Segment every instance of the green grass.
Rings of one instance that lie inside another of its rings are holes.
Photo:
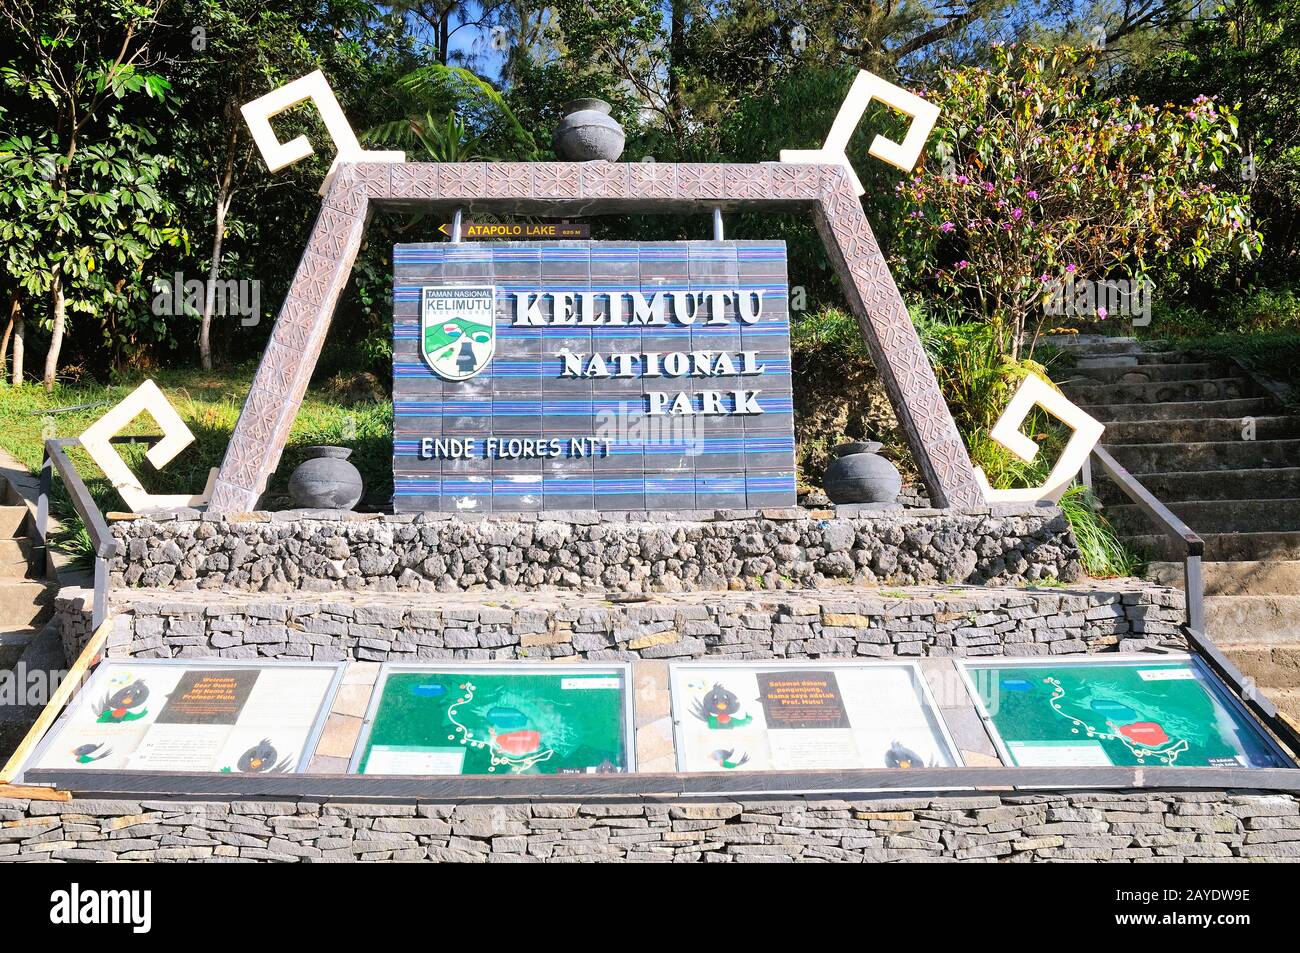
[[[1080,484],[1073,484],[1061,497],[1059,505],[1071,527],[1082,554],[1082,562],[1086,572],[1094,577],[1133,576],[1140,574],[1144,568],[1143,562],[1118,538],[1110,524],[1099,511],[1096,498],[1090,490]]]
[[[121,445],[117,448],[147,490],[159,493],[201,493],[210,468],[219,466],[251,381],[252,366],[212,373],[193,370],[160,371],[151,375],[193,433],[195,441],[162,470],[155,470],[145,458],[145,445]],[[384,507],[391,496],[392,406],[390,401],[342,399],[327,389],[310,389],[302,403],[278,469],[269,484],[266,502],[271,509],[287,507],[287,477],[304,458],[306,446],[332,444],[354,448],[351,459],[361,472],[366,486],[361,506]],[[34,473],[40,469],[46,437],[76,437],[142,382],[143,376],[106,385],[57,385],[51,393],[32,384],[17,389],[0,385],[0,445]],[[125,510],[126,506],[104,475],[78,447],[69,454],[102,512]],[[61,486],[56,488],[51,503],[55,515],[66,523],[61,543],[72,553],[89,553],[89,543]],[[158,426],[144,414],[122,432],[128,434],[158,434]]]

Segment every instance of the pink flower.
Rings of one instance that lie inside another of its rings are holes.
[[[1051,280],[1048,274],[1044,273],[1039,276],[1040,283],[1046,283]]]
[[[1013,220],[1019,220],[1022,216],[1024,211],[1020,208],[1014,208],[1011,213]]]
[[[1073,263],[1066,266],[1065,271],[1072,274],[1076,271],[1076,267]]]
[[[969,266],[969,261],[963,259],[957,262],[955,267],[960,270],[960,269],[964,269]]]
[[[1098,307],[1097,311],[1097,315],[1099,319],[1104,321],[1108,315],[1108,310],[1104,307]]]
[[[955,181],[959,184],[968,184],[969,179],[965,174],[957,176]]]
[[[1039,194],[1036,190],[1032,190],[1027,193],[1027,197],[1032,200],[1036,200],[1039,198]]]
[[[939,226],[940,231],[947,233],[954,231],[955,225],[950,221],[946,221]]]
[[[987,193],[993,193],[995,186],[990,182],[986,182],[982,184],[983,190]]]

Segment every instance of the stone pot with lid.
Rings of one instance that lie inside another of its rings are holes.
[[[874,441],[861,441],[842,444],[833,449],[837,457],[827,468],[824,478],[824,489],[831,502],[838,504],[893,503],[901,490],[902,480],[898,469],[888,460],[877,453],[883,445]]]
[[[614,162],[621,156],[625,142],[625,134],[620,124],[610,116],[611,105],[600,99],[587,98],[570,101],[563,108],[565,115],[555,130],[554,147],[557,154],[564,160],[577,162],[599,160]]]
[[[289,495],[297,507],[308,509],[352,509],[360,499],[363,491],[363,482],[360,471],[347,460],[352,452],[351,448],[332,446],[316,446],[307,448],[307,459],[294,470],[288,484]]]

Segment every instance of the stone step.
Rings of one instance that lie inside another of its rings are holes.
[[[0,505],[0,539],[13,538],[25,536],[27,532],[26,521],[28,514],[27,507],[22,505]],[[0,499],[4,498],[1,494]]]
[[[0,539],[0,578],[26,578],[30,572],[30,557],[32,544],[28,540],[22,539]]]
[[[1289,717],[1293,722],[1300,723],[1300,688],[1275,688],[1267,686],[1262,686],[1264,694],[1275,706],[1279,711]]]
[[[67,667],[60,630],[57,622],[50,622],[34,634],[27,644],[18,662],[26,676],[30,676],[34,673],[43,672],[55,677],[51,682],[56,682],[59,673]],[[40,712],[32,711],[33,718]]]
[[[1132,365],[1076,367],[1057,378],[1057,382],[1064,391],[1081,386],[1104,384],[1137,384],[1159,382],[1216,379],[1234,376],[1229,365],[1221,361],[1211,363],[1193,362],[1150,364],[1138,364],[1135,357]]]
[[[1251,561],[1300,560],[1300,532],[1258,532],[1244,533],[1200,534],[1205,542],[1204,561]],[[1180,561],[1186,553],[1181,544],[1164,535],[1145,534],[1124,537],[1127,544],[1150,559],[1162,561]]]
[[[0,580],[0,625],[5,627],[37,625],[49,617],[52,612],[54,588],[36,580]]]
[[[1144,383],[1121,383],[1063,386],[1062,391],[1075,403],[1093,406],[1100,405],[1141,403],[1149,404],[1185,401],[1224,400],[1260,396],[1260,387],[1247,377],[1223,377],[1176,381],[1160,381]]]
[[[1143,344],[1133,337],[1111,337],[1089,334],[1074,335],[1066,334],[1043,335],[1041,341],[1066,353],[1093,356],[1099,356],[1128,353],[1143,350]]]
[[[1222,400],[1211,400],[1171,401],[1155,403],[1121,403],[1095,404],[1075,400],[1087,413],[1104,423],[1127,421],[1183,420],[1207,418],[1239,419],[1246,416],[1260,417],[1277,414],[1277,404],[1269,397],[1248,397]]]
[[[1177,471],[1213,471],[1270,468],[1292,468],[1300,465],[1300,440],[1286,440],[1226,441],[1212,442],[1127,444],[1105,444],[1106,448],[1127,470],[1136,475]]]
[[[1289,439],[1300,438],[1300,416],[1261,416],[1250,418],[1249,426],[1241,417],[1136,421],[1119,421],[1107,424],[1102,444],[1164,443],[1169,442],[1210,442],[1247,441],[1242,433],[1253,433],[1252,440]]]
[[[1210,534],[1300,531],[1300,499],[1281,500],[1223,500],[1176,502],[1164,501],[1170,509],[1200,535]],[[1134,504],[1106,506],[1104,514],[1120,534],[1145,534],[1151,532],[1152,524],[1144,512]]]
[[[1257,684],[1272,689],[1300,689],[1300,642],[1293,644],[1284,643],[1268,644],[1230,642],[1217,645],[1245,675],[1254,679]]]
[[[7,670],[12,669],[36,634],[38,630],[30,626],[5,626],[0,628],[0,670]],[[7,707],[0,704],[0,709]]]
[[[1077,358],[1073,363],[1072,370],[1082,372],[1097,368],[1130,368],[1139,366],[1139,355],[1135,353],[1126,353],[1106,356],[1085,356]],[[1062,373],[1063,377],[1068,375]],[[1054,379],[1058,375],[1054,374]]]
[[[1171,472],[1152,472],[1142,474],[1139,482],[1166,505],[1176,501],[1256,499],[1285,499],[1300,497],[1300,467],[1280,468]],[[1106,503],[1124,504],[1130,502],[1118,486],[1094,468],[1095,488],[1100,499]]]
[[[1202,562],[1202,575],[1206,595],[1240,595],[1263,594],[1300,595],[1300,560],[1254,561],[1245,560],[1234,562]],[[1184,566],[1182,562],[1161,561],[1149,563],[1145,578],[1162,585],[1182,589],[1184,584]]]
[[[1251,645],[1263,643],[1300,643],[1300,596],[1280,595],[1236,595],[1207,597],[1205,601],[1206,627],[1209,635],[1217,642],[1235,641],[1239,645],[1247,636]]]

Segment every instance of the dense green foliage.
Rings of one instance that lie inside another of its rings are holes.
[[[333,151],[314,109],[291,109],[273,123],[282,141],[305,135],[316,154],[274,175],[266,170],[240,118],[238,106],[315,69],[323,70],[357,134],[372,148],[402,148],[413,160],[552,159],[551,135],[568,99],[602,96],[628,131],[626,160],[771,162],[785,149],[819,145],[859,67],[926,94],[944,109],[921,166],[909,176],[866,156],[874,136],[902,137],[904,118],[877,104],[867,110],[848,152],[867,191],[863,199],[975,460],[1000,485],[1032,475],[987,438],[987,431],[1018,379],[1051,357],[1033,348],[1047,284],[1063,279],[1152,279],[1156,314],[1147,335],[1182,336],[1224,348],[1222,333],[1273,334],[1239,350],[1279,372],[1296,352],[1295,262],[1300,258],[1300,0],[1228,0],[1213,8],[1169,0],[1123,6],[1083,0],[969,0],[875,3],[654,0],[398,0],[5,0],[0,17],[0,382],[46,382],[48,397],[6,390],[3,403],[16,415],[84,402],[107,382],[167,368],[231,368],[228,382],[202,375],[224,397],[194,413],[215,416],[193,457],[202,471],[236,410],[247,362],[261,352],[316,212]],[[728,215],[728,236],[784,239],[789,247],[802,477],[815,484],[834,444],[844,437],[878,437],[905,469],[911,464],[818,236],[805,216]],[[371,224],[318,367],[318,386],[385,380],[391,347],[391,245],[437,239],[439,223],[426,216],[379,214]],[[704,216],[617,216],[593,220],[593,238],[675,239],[708,235]],[[231,315],[213,292],[219,278],[257,290],[256,314]],[[163,308],[158,294],[175,280],[202,282],[204,295]],[[1057,439],[1047,421],[1030,422],[1050,459]],[[373,406],[361,431],[383,432],[382,392]],[[158,478],[191,485],[194,474],[179,467]],[[1096,566],[1123,562],[1099,543]],[[1071,519],[1094,512],[1079,502]]]
[[[1153,106],[1130,99],[1095,96],[1088,73],[1095,60],[1077,50],[996,47],[991,65],[943,71],[929,97],[942,107],[942,119],[932,138],[934,159],[900,184],[894,266],[917,286],[955,297],[961,309],[985,315],[1008,329],[1012,354],[1027,331],[1031,342],[1048,316],[1043,302],[1050,289],[1069,281],[1115,279],[1148,281],[1166,291],[1209,269],[1225,273],[1233,257],[1257,254],[1262,239],[1251,226],[1248,197],[1222,184],[1229,169],[1235,175],[1239,164],[1236,116],[1203,95],[1188,105]]]

